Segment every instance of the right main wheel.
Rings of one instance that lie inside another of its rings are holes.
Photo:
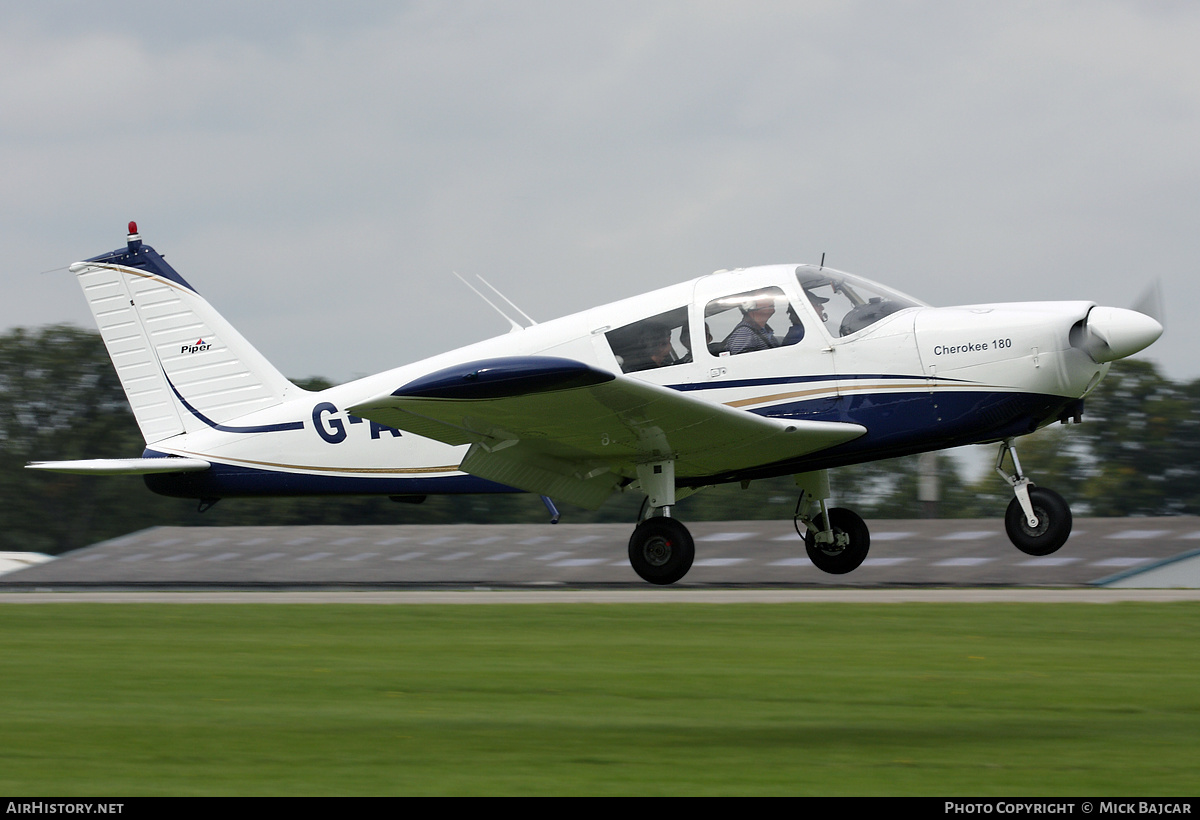
[[[833,544],[817,544],[814,529],[809,529],[805,537],[806,550],[810,559],[816,567],[829,574],[844,574],[852,571],[861,565],[868,553],[870,541],[869,530],[864,521],[854,511],[844,508],[833,508],[828,511],[835,538],[840,534],[848,535],[848,542],[844,547]],[[823,516],[819,516],[814,523],[816,528],[820,529],[824,527]]]
[[[1011,542],[1021,551],[1034,556],[1045,556],[1053,553],[1063,546],[1070,534],[1073,522],[1071,511],[1064,499],[1054,491],[1035,487],[1029,491],[1032,507],[1039,524],[1035,527],[1030,527],[1018,500],[1014,497],[1006,510],[1005,523],[1006,531]]]

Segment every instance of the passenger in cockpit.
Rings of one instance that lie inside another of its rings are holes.
[[[637,347],[625,359],[623,366],[624,372],[634,372],[662,367],[677,363],[671,341],[671,329],[655,323],[647,323],[642,330]]]

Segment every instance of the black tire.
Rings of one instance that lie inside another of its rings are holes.
[[[1037,528],[1029,527],[1019,501],[1015,498],[1009,503],[1005,517],[1006,532],[1012,544],[1027,555],[1044,556],[1056,552],[1067,540],[1072,529],[1073,521],[1069,506],[1061,496],[1054,491],[1041,488],[1030,488],[1030,498],[1034,512],[1039,521]]]
[[[629,560],[634,571],[647,582],[658,585],[670,585],[682,579],[690,569],[695,555],[694,542],[687,528],[677,520],[663,517],[655,517],[644,521],[636,527],[629,541]]]
[[[861,517],[851,510],[844,508],[832,508],[828,512],[835,536],[839,533],[845,533],[849,538],[849,542],[844,548],[833,545],[818,545],[815,540],[815,531],[811,528],[805,536],[806,551],[810,559],[817,568],[827,573],[839,575],[849,573],[860,566],[868,554],[870,543],[869,529]],[[823,529],[823,517],[819,516],[813,524],[819,529]]]

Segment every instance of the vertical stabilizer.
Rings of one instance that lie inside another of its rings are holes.
[[[279,404],[299,389],[290,383],[149,246],[143,245],[135,224],[131,222],[127,247],[74,265],[69,269],[76,274],[146,442],[151,444],[175,435],[215,427],[252,412]]]

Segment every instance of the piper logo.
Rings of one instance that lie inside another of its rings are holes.
[[[193,344],[185,344],[181,346],[180,354],[193,354],[199,352],[207,351],[211,349],[212,345],[201,338]]]

